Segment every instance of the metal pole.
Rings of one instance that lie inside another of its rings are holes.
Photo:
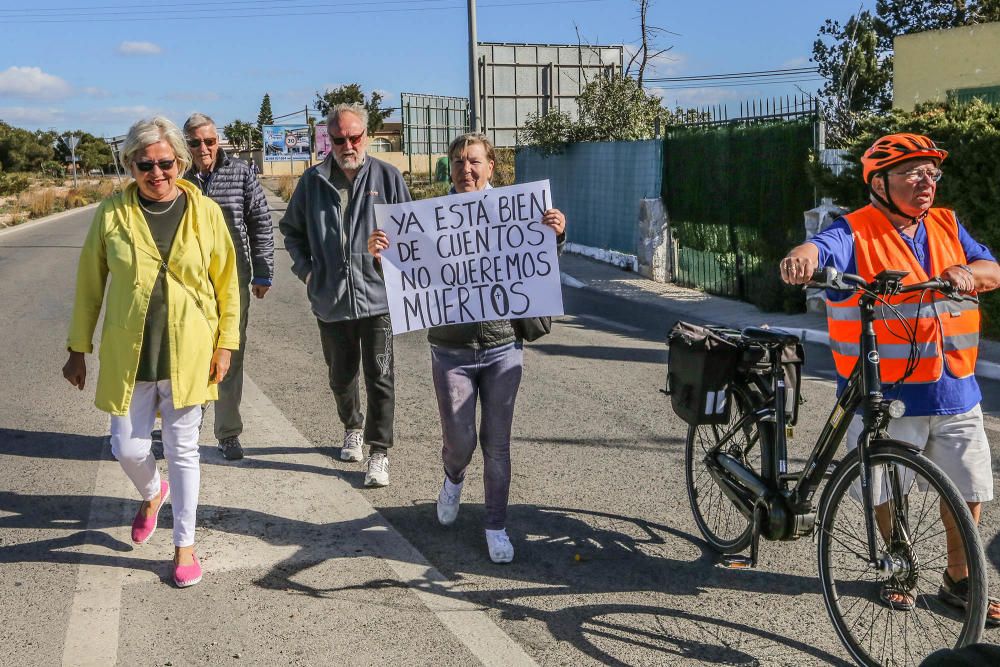
[[[408,103],[405,108],[405,114],[404,119],[406,126],[406,148],[408,160],[410,178],[412,183],[413,177],[413,152],[412,133],[412,121],[410,108],[410,104]]]
[[[470,107],[470,130],[475,133],[480,131],[479,113],[478,112],[479,90],[477,51],[476,0],[468,0],[469,59],[469,85]]]

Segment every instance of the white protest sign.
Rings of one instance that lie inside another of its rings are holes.
[[[377,226],[387,234],[390,247],[380,253],[394,335],[446,324],[563,314],[555,231],[540,222],[544,211],[552,207],[548,180],[391,205],[374,205]]]

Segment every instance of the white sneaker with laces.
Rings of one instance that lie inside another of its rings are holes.
[[[346,430],[344,436],[343,445],[340,454],[341,461],[358,462],[363,459],[363,430]]]
[[[364,483],[365,487],[386,487],[389,483],[389,461],[387,455],[382,452],[376,452],[369,457],[366,463],[366,473]]]
[[[462,487],[462,483],[454,484],[446,477],[441,488],[437,501],[437,515],[440,523],[446,526],[451,525],[456,520],[459,510]]]
[[[486,539],[491,560],[495,563],[508,563],[512,561],[514,556],[514,549],[505,529],[495,530],[485,529]]]

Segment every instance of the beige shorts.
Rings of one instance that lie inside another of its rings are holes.
[[[911,444],[942,469],[955,485],[966,502],[985,502],[993,499],[993,479],[990,448],[984,427],[981,407],[977,404],[973,409],[963,414],[905,417],[891,420],[888,430],[890,438]],[[854,415],[846,436],[848,452],[853,451],[863,428],[860,415]],[[888,499],[879,470],[874,470],[872,482],[877,491],[876,504],[880,504]],[[912,472],[903,481],[905,487],[912,483]],[[852,488],[852,496],[859,499],[861,494]]]

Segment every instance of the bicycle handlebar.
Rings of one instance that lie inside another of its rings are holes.
[[[939,277],[915,284],[902,285],[901,280],[908,272],[896,271],[884,271],[869,283],[858,275],[840,272],[830,266],[815,270],[810,280],[810,286],[841,291],[852,291],[863,290],[882,295],[889,294],[899,294],[929,290],[936,291],[952,301],[970,301],[979,304],[979,298],[972,294],[964,294],[958,291],[952,283]]]

